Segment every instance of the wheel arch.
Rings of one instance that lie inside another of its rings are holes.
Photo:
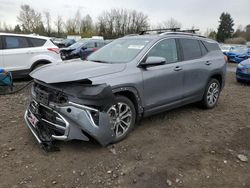
[[[120,95],[126,97],[131,100],[135,107],[137,115],[136,119],[139,120],[142,116],[143,112],[143,108],[142,104],[141,99],[138,92],[135,88],[131,87],[123,87],[121,88],[117,88],[113,90],[114,95]]]
[[[51,61],[44,59],[40,59],[42,60],[38,60],[33,63],[30,69],[30,71],[33,71],[36,66],[40,64],[43,64],[44,65],[52,63]]]
[[[219,81],[221,89],[223,86],[223,78],[221,74],[219,73],[217,73],[212,75],[211,74],[210,78],[208,81],[208,83],[210,79],[211,81],[211,79],[215,79]]]

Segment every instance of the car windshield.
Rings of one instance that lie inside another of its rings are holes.
[[[115,40],[97,51],[91,55],[87,58],[88,61],[92,61],[106,63],[104,62],[111,63],[126,63],[130,61],[136,57],[139,53],[150,41],[150,39],[148,39],[142,38],[144,39],[126,38],[127,39],[122,38],[124,39],[119,39]]]
[[[79,41],[75,43],[70,46],[69,47],[69,48],[74,49],[81,47],[84,43],[86,43],[87,40],[84,40],[83,39],[79,40]]]

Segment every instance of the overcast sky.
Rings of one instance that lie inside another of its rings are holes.
[[[159,23],[172,17],[182,23],[183,28],[190,28],[194,25],[203,32],[205,32],[207,28],[217,29],[220,14],[224,11],[230,13],[234,20],[236,29],[240,25],[245,26],[250,23],[250,0],[70,0],[72,1],[64,0],[0,0],[0,22],[5,22],[13,26],[18,23],[16,18],[19,13],[21,4],[29,4],[31,7],[40,12],[49,11],[54,18],[60,15],[65,19],[74,16],[77,10],[80,10],[82,16],[89,14],[95,21],[99,14],[100,14],[105,10],[109,10],[112,8],[119,8],[134,9],[142,12],[148,15],[151,24],[156,25]]]

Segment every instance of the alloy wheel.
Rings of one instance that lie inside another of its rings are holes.
[[[110,118],[110,122],[112,126],[112,128],[115,134],[116,138],[118,138],[124,135],[128,130],[131,125],[132,121],[132,111],[130,107],[130,106],[125,103],[121,102],[118,102],[118,103],[112,106],[108,111],[109,116]]]
[[[219,95],[219,85],[217,83],[213,82],[214,83],[211,83],[208,89],[207,94],[207,103],[211,106],[215,105],[218,99]]]

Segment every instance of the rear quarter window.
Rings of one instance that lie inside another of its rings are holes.
[[[30,38],[29,38],[30,41],[33,47],[39,47],[44,45],[46,41],[45,39]]]
[[[219,47],[218,43],[214,42],[206,41],[202,41],[203,45],[204,44],[208,51],[214,51],[221,50]]]
[[[201,58],[202,54],[200,46],[199,41],[194,39],[179,39],[182,50],[183,57],[184,61],[195,59]]]

